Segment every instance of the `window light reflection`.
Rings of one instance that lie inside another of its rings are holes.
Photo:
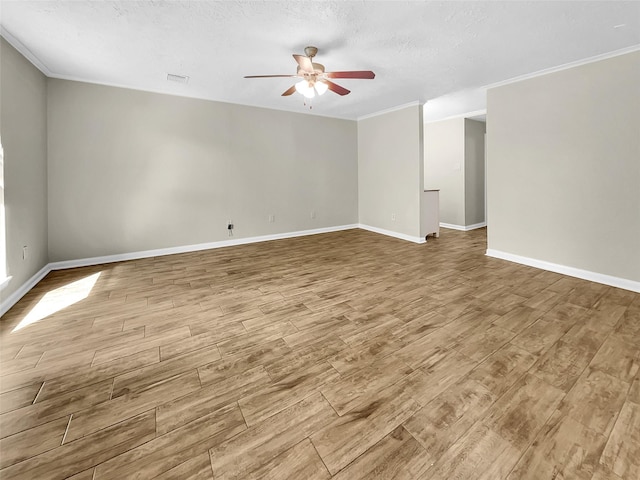
[[[99,272],[89,276],[48,292],[20,322],[11,332],[16,332],[49,316],[88,297],[92,289],[100,276],[101,272]]]

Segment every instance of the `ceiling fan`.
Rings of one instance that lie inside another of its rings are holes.
[[[246,76],[243,78],[264,78],[287,77],[295,77],[303,79],[285,91],[281,96],[288,96],[297,91],[307,98],[313,98],[316,94],[321,95],[330,90],[342,96],[349,94],[349,90],[331,81],[330,79],[344,78],[349,79],[375,79],[375,74],[371,71],[349,71],[325,72],[325,66],[312,61],[318,51],[317,47],[309,46],[304,49],[305,55],[292,54],[298,65],[296,75],[258,75]]]

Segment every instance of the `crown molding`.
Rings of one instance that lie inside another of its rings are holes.
[[[638,51],[640,51],[640,44],[632,46],[606,53],[571,62],[557,66],[505,80],[494,83],[481,87],[487,90],[517,82],[534,78],[545,75],[596,62]]]
[[[480,115],[486,115],[488,110],[482,109],[458,114],[451,115],[437,120],[431,120],[423,122],[426,124],[430,124],[460,118],[467,118]]]
[[[0,25],[0,35],[12,46],[36,67],[40,71],[47,77],[51,77],[52,73],[44,63],[38,58],[21,42],[7,30],[4,26]]]
[[[357,118],[357,122],[358,121],[374,117],[401,110],[407,108],[415,106],[421,106],[425,103],[419,101],[415,101],[405,104],[404,104],[386,109],[382,110],[369,114],[364,115]]]
[[[317,117],[355,122],[354,118],[339,116],[322,114],[314,110],[298,111],[286,108],[266,107],[243,103],[236,103],[208,97],[192,95],[186,92],[174,92],[150,88],[143,88],[120,84],[88,80],[68,75],[60,75],[51,73],[48,77],[52,79],[61,80],[113,88],[123,89],[159,95],[165,95],[189,99],[244,107],[302,115],[310,115]]]
[[[0,36],[2,37],[42,73],[49,78],[103,86],[171,96],[235,105],[268,110],[272,110],[295,114],[308,115],[325,118],[352,121],[358,121],[352,117],[329,115],[324,114],[317,111],[295,111],[287,108],[263,107],[250,104],[238,103],[233,103],[213,98],[191,95],[185,92],[173,92],[156,89],[142,88],[126,85],[114,83],[95,81],[68,75],[57,74],[53,72],[21,42],[7,30],[4,26],[0,25]]]

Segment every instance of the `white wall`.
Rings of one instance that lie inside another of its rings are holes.
[[[422,107],[418,104],[358,121],[358,195],[359,219],[361,224],[407,236],[416,241],[420,239],[420,221],[421,193],[423,189],[423,156]]]
[[[465,153],[464,132],[465,121],[464,117],[425,124],[424,146],[425,150],[424,183],[426,189],[440,189],[440,222],[460,226],[465,225],[465,186],[464,169]]]
[[[426,189],[440,189],[440,222],[462,228],[484,223],[485,200],[484,143],[485,123],[460,117],[425,124],[425,157],[424,180]]]
[[[424,121],[430,123],[458,117],[470,116],[469,117],[486,113],[487,102],[486,97],[487,87],[478,87],[459,91],[429,100],[424,106]]]
[[[488,246],[491,250],[633,281],[640,281],[640,52],[635,52],[491,89],[488,93]]]
[[[46,134],[47,125],[46,112],[46,77],[4,40],[0,38],[0,133],[4,151],[4,167],[6,222],[6,250],[7,272],[11,279],[0,291],[0,304],[4,301],[48,263],[47,242],[47,179]],[[27,257],[23,261],[23,246],[27,246]]]
[[[49,250],[51,262],[210,242],[228,239],[227,220],[234,220],[236,238],[247,237],[358,223],[356,122],[164,95],[62,80],[48,79],[49,157]],[[270,214],[276,215],[274,224],[267,221]]]
[[[465,119],[464,124],[464,172],[465,182],[464,186],[465,198],[465,226],[477,225],[485,222],[485,138],[486,126],[485,122]]]

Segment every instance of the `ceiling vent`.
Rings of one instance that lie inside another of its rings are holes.
[[[167,74],[167,80],[170,81],[185,84],[187,84],[189,80],[188,76],[179,75],[175,74]]]

